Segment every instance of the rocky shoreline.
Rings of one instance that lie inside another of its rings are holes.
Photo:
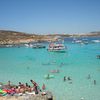
[[[29,81],[31,82],[33,86],[29,85],[31,84],[25,83],[26,84],[19,82],[19,84],[17,85],[11,84],[11,83],[9,80],[7,84],[2,84],[4,83],[0,82],[0,100],[53,100],[53,94],[49,91],[45,90],[45,88],[40,89],[39,85],[34,81],[32,80]]]
[[[12,44],[17,44],[26,43],[35,42],[39,42],[48,41],[55,40],[55,36],[40,35],[32,34],[28,34],[20,32],[10,31],[0,30],[0,43],[1,45]]]
[[[6,96],[0,97],[0,100],[53,100],[53,96],[51,92],[47,92],[46,95],[41,95],[41,93],[40,93],[36,95],[31,95],[33,94],[28,95],[16,96]]]
[[[11,44],[18,44],[25,43],[36,42],[40,42],[47,41],[45,42],[51,41],[55,41],[57,36],[58,38],[59,36],[63,38],[68,37],[84,37],[85,35],[85,37],[100,36],[100,32],[93,32],[86,34],[51,34],[53,35],[49,34],[45,35],[29,34],[21,32],[12,31],[4,30],[0,30],[0,45]]]

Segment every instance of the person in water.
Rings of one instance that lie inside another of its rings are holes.
[[[100,59],[100,55],[97,55],[97,59]]]
[[[71,80],[73,80],[69,77],[66,79]]]
[[[47,76],[47,79],[51,78],[50,77],[49,73]]]
[[[63,79],[65,83],[66,80],[66,76],[65,75]]]
[[[43,82],[42,90],[45,90],[46,88],[45,84]]]
[[[87,79],[91,79],[90,73],[87,78]]]
[[[7,84],[7,88],[11,89],[9,88],[11,88],[11,84],[10,79]]]
[[[94,85],[96,85],[96,80],[92,81],[94,82]]]
[[[72,84],[72,80],[69,76],[67,79],[69,82],[69,84]]]

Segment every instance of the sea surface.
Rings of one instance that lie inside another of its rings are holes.
[[[100,55],[100,43],[94,43],[88,42],[90,43],[88,44],[74,44],[72,43],[72,39],[67,38],[66,40],[65,38],[65,45],[67,48],[65,53],[51,52],[47,51],[47,49],[36,49],[24,47],[16,48],[18,47],[6,48],[0,48],[0,82],[2,82],[6,84],[9,79],[13,84],[18,84],[18,82],[26,83],[26,82],[32,85],[30,82],[30,79],[32,79],[38,83],[41,88],[44,82],[46,89],[52,92],[54,96],[54,100],[99,100],[100,98],[100,59],[97,59],[96,56],[99,55]],[[49,79],[45,79],[44,75],[49,75],[54,75],[54,78]],[[72,78],[69,80],[64,81],[64,76]],[[52,70],[59,70],[59,73],[51,73]],[[91,41],[93,39],[100,39],[95,37],[96,38],[88,38],[87,37],[88,41]],[[48,46],[48,43],[43,44],[47,46]],[[96,84],[94,84],[94,80],[96,80]],[[90,79],[88,79],[88,77],[90,74]]]

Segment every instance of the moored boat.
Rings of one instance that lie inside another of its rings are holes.
[[[59,52],[63,51],[61,52],[65,51],[65,46],[63,44],[59,44],[53,43],[55,44],[50,44],[48,50],[49,51],[61,51]]]
[[[57,42],[59,41],[55,42],[51,42],[49,45],[47,50],[49,51],[60,52],[65,52],[66,50],[65,49],[65,45],[61,42]]]
[[[34,44],[32,48],[45,48],[46,46],[39,44]]]

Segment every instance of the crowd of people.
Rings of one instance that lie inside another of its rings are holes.
[[[9,95],[20,94],[29,93],[33,94],[31,93],[35,94],[39,94],[38,93],[44,91],[46,88],[44,82],[41,90],[39,86],[35,81],[31,80],[29,81],[34,85],[32,86],[31,86],[27,83],[24,84],[20,82],[19,81],[18,85],[12,85],[10,81],[7,81],[9,82],[5,85],[1,84],[3,85],[0,85],[0,94],[1,96],[5,94],[11,94]],[[44,93],[45,92],[43,92],[43,93]]]

